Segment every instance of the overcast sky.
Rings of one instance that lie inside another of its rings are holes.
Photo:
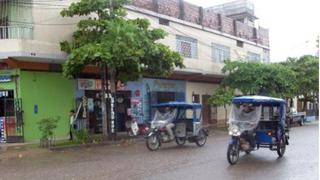
[[[288,57],[298,57],[305,54],[310,54],[315,55],[317,50],[316,47],[316,41],[317,37],[320,33],[320,0],[251,0],[255,6],[255,14],[259,19],[255,22],[261,26],[269,29],[269,34],[271,53],[271,61],[284,61]],[[229,2],[233,0],[184,0],[194,4],[199,5],[204,7],[208,7],[226,2]]]

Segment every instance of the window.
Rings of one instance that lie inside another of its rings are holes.
[[[263,49],[263,61],[267,63],[268,62],[270,61],[270,55],[269,50],[265,49]]]
[[[32,15],[32,5],[26,5],[28,4],[32,4],[32,0],[0,0],[0,39],[32,39],[33,34]]]
[[[214,44],[213,42],[212,47],[212,58],[214,62],[223,62],[228,59],[230,59],[230,49],[229,47],[217,44]]]
[[[192,97],[192,102],[195,103],[200,103],[200,98],[199,94],[193,94]]]
[[[237,46],[239,47],[243,47],[243,41],[241,41],[237,40]]]
[[[261,59],[260,55],[255,53],[249,52],[247,54],[247,60],[252,61],[260,61]]]
[[[176,37],[177,39],[176,44],[177,42],[177,51],[183,56],[187,58],[196,58],[198,57],[197,52],[197,40],[192,38],[181,36],[177,35]]]

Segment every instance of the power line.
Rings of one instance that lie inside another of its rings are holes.
[[[33,25],[38,25],[47,26],[45,25],[52,26],[62,26],[67,25],[65,26],[70,25],[75,25],[79,22],[69,23],[53,23],[55,24],[43,23],[29,22],[21,21],[9,21],[7,22],[16,23],[24,24]]]
[[[18,4],[29,5],[33,5],[48,6],[63,7],[67,7],[70,5],[57,4],[47,3],[35,2],[31,2],[15,1],[11,1],[13,2],[9,2],[9,4]]]
[[[57,4],[46,3],[38,2],[26,2],[16,1],[12,1],[10,2],[6,2],[7,6],[9,3],[9,5],[21,7],[30,7],[38,9],[61,9],[69,7],[69,5]],[[63,1],[58,1],[61,2]],[[49,2],[48,0],[47,2]]]

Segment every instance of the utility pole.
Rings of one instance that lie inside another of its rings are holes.
[[[108,84],[106,80],[106,63],[104,62],[102,62],[100,66],[101,70],[101,101],[102,119],[102,131],[104,136],[108,136],[108,128],[107,117],[106,100],[106,86],[108,86]]]
[[[110,78],[110,89],[108,89],[109,107],[108,121],[110,126],[110,131],[112,138],[113,141],[117,140],[116,139],[117,134],[117,130],[116,111],[116,93],[115,70],[111,69],[108,72],[108,74]],[[109,11],[111,18],[113,18],[113,14],[112,16],[113,10],[113,0],[109,0],[110,5],[109,10]]]

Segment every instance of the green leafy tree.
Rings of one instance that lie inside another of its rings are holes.
[[[223,106],[225,110],[225,119],[227,120],[228,113],[227,109],[227,105],[230,105],[232,101],[232,99],[234,95],[234,90],[232,89],[228,89],[224,87],[218,87],[220,88],[216,89],[212,96],[210,97],[208,101],[210,105],[211,104],[217,106]]]
[[[177,52],[171,51],[169,47],[158,42],[158,40],[163,39],[167,33],[160,29],[150,29],[148,20],[144,19],[137,19],[131,20],[126,18],[126,13],[122,6],[128,1],[124,0],[81,0],[78,2],[72,3],[69,8],[63,10],[60,14],[64,17],[83,16],[85,17],[78,23],[76,32],[74,32],[73,37],[71,41],[65,41],[61,43],[61,49],[69,54],[63,69],[65,77],[75,77],[86,65],[95,65],[100,67],[102,78],[102,94],[105,94],[105,70],[108,69],[111,81],[111,91],[115,92],[115,84],[116,80],[128,81],[137,79],[144,75],[153,76],[167,76],[171,74],[175,67],[183,68],[183,58]],[[107,127],[106,118],[103,116],[103,131],[106,135]],[[102,98],[102,103],[105,104],[105,98]],[[103,108],[103,114],[106,115],[105,108]]]
[[[223,69],[223,72],[229,75],[224,79],[223,84],[233,89],[237,89],[241,91],[245,95],[253,94],[260,95],[265,95],[285,98],[294,96],[296,79],[296,73],[289,68],[281,64],[277,63],[266,64],[257,62],[253,62],[249,61],[248,62],[236,61],[227,61]]]
[[[286,62],[282,64],[288,67],[296,73],[296,79],[295,84],[294,95],[299,97],[299,101],[300,100],[304,102],[303,111],[305,111],[307,102],[313,102],[319,101],[318,97],[319,93],[319,62],[317,58],[317,57],[309,55],[305,55],[298,58],[288,58]]]

